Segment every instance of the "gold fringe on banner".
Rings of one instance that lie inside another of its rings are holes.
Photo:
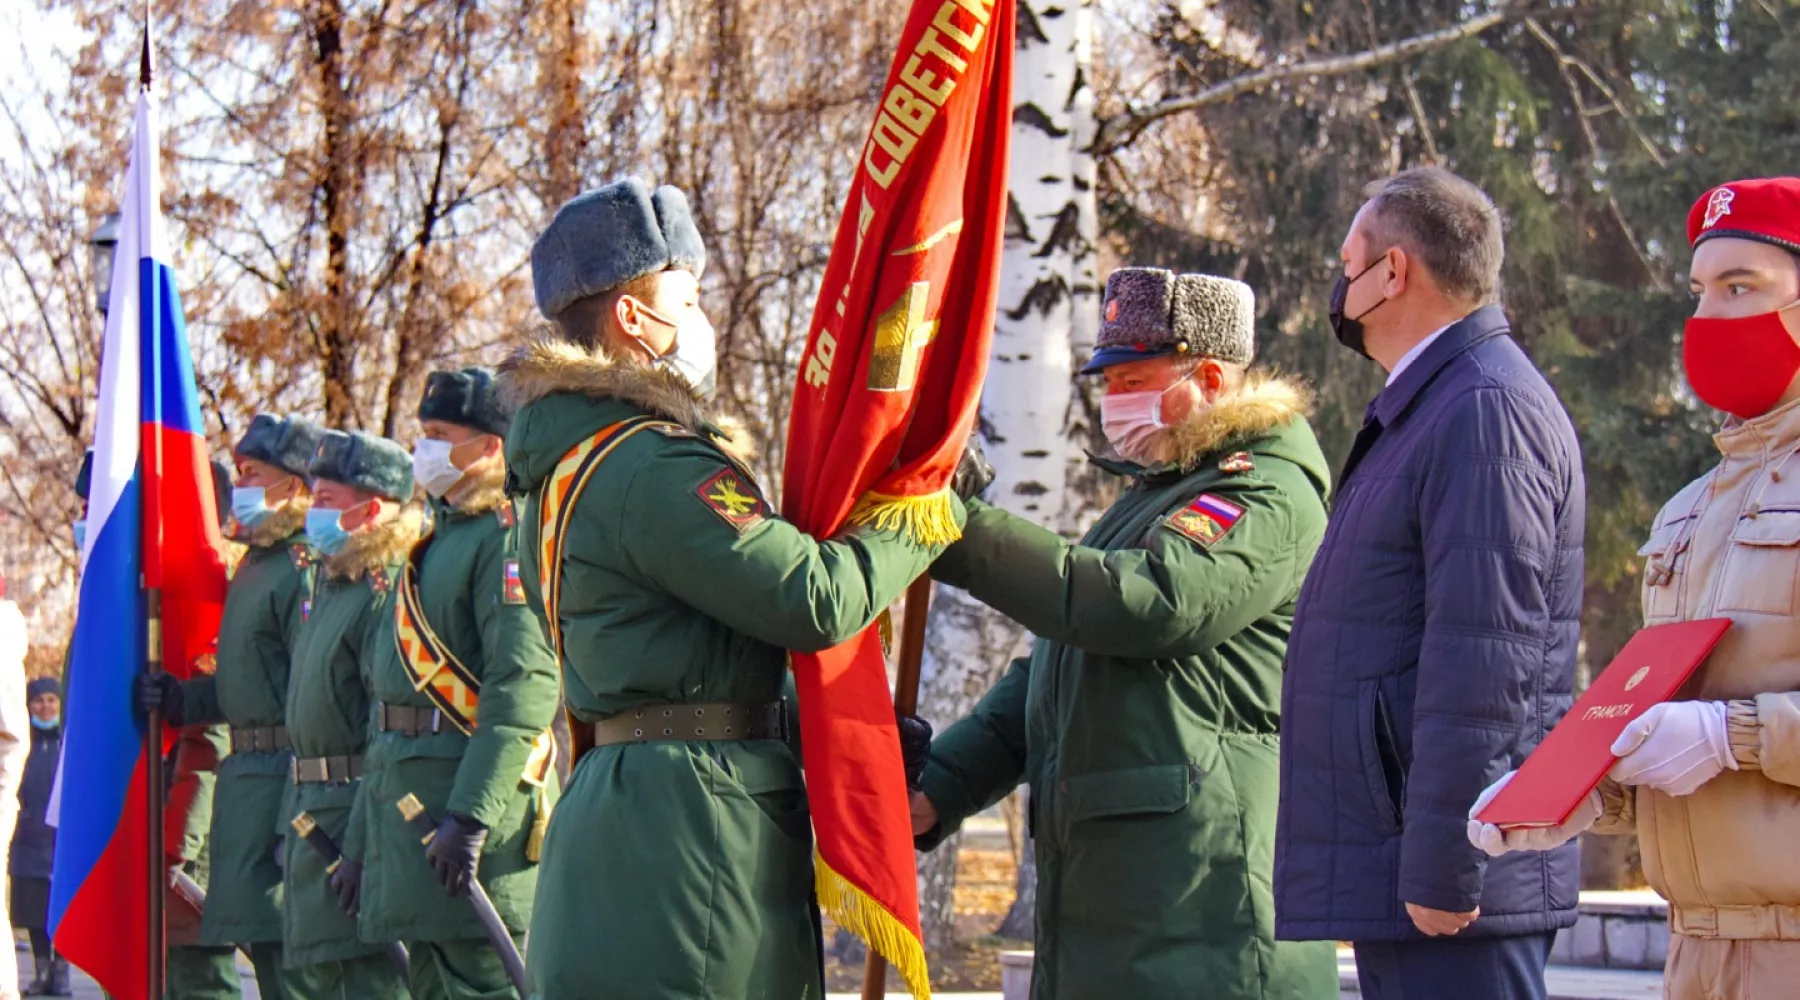
[[[931,995],[927,962],[922,942],[881,904],[837,873],[815,852],[815,887],[821,906],[838,926],[848,930],[878,952],[903,978],[915,1000],[930,1000]]]
[[[962,535],[956,523],[951,493],[947,490],[919,496],[892,496],[870,492],[860,498],[849,516],[850,524],[869,525],[881,530],[904,530],[922,545],[946,545],[956,542]]]

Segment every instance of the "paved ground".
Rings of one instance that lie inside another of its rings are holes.
[[[1653,1000],[1661,996],[1661,975],[1654,972],[1633,972],[1552,967],[1548,979],[1552,1000]],[[1351,1000],[1356,997],[1354,963],[1346,950],[1340,953],[1340,974],[1345,989],[1344,998]],[[74,996],[80,1000],[101,1000],[103,994],[86,976],[74,970]],[[936,993],[941,1000],[1001,1000],[1000,993]],[[247,966],[240,961],[244,1000],[258,1000],[256,986]],[[22,948],[18,953],[21,986],[32,978],[32,961],[28,950]],[[832,994],[827,1000],[858,1000],[854,994]],[[890,993],[889,998],[898,998],[903,994]]]

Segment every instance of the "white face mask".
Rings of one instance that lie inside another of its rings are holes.
[[[675,342],[666,354],[657,356],[640,340],[647,353],[653,353],[653,364],[674,373],[703,397],[710,398],[716,387],[716,334],[710,322],[697,310],[691,311],[686,322],[677,323],[640,303],[638,311],[676,330]]]
[[[451,453],[454,446],[449,442],[428,438],[421,438],[416,444],[413,454],[413,465],[415,480],[432,496],[442,498],[462,479],[464,472],[455,466],[451,459]]]
[[[1166,426],[1162,417],[1162,405],[1165,394],[1190,377],[1192,372],[1162,390],[1152,390],[1104,395],[1101,400],[1103,430],[1108,440],[1123,457],[1133,461],[1142,461],[1147,456],[1158,435]]]

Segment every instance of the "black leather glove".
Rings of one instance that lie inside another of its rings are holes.
[[[139,673],[133,677],[133,697],[136,708],[140,715],[147,717],[153,710],[160,710],[165,720],[170,724],[177,726],[184,725],[183,710],[184,706],[183,689],[180,680],[172,675],[160,672],[155,674]]]
[[[481,852],[488,835],[488,829],[473,818],[456,813],[448,813],[440,823],[426,852],[427,860],[451,896],[458,897],[467,894],[470,881],[475,877]]]
[[[331,888],[336,892],[340,908],[349,916],[356,917],[360,910],[360,894],[362,875],[362,864],[346,858],[341,860],[338,866],[329,879]]]
[[[929,760],[933,729],[929,722],[919,717],[897,713],[896,717],[908,788],[916,789]]]
[[[964,501],[980,496],[992,483],[997,473],[986,458],[981,442],[979,430],[970,434],[964,453],[954,474],[951,485],[954,492]]]

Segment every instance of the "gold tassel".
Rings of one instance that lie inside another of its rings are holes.
[[[815,852],[815,887],[821,906],[836,924],[862,939],[898,971],[916,1000],[930,1000],[929,971],[922,942],[881,904],[838,874]]]
[[[549,798],[548,785],[541,785],[536,790],[534,805],[534,815],[525,849],[525,858],[530,863],[538,863],[541,857],[544,840],[553,810]]]
[[[944,491],[918,496],[893,496],[870,492],[861,497],[848,518],[851,524],[872,526],[879,530],[903,530],[922,546],[950,545],[962,536],[956,521],[950,491]]]

